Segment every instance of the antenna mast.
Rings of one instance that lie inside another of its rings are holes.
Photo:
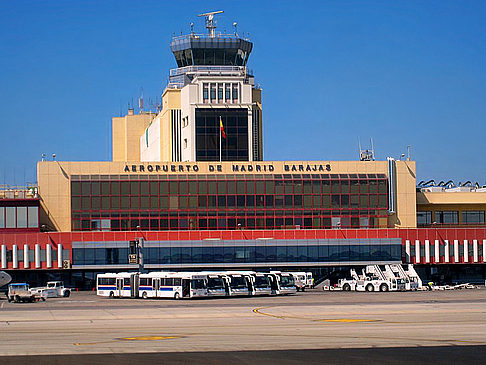
[[[210,12],[197,15],[202,18],[202,16],[206,17],[206,28],[208,29],[208,33],[211,38],[215,38],[215,32],[216,26],[214,20],[214,15],[224,13],[224,11],[212,11],[214,12]]]

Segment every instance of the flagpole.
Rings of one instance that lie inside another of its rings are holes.
[[[221,126],[219,129],[219,148],[220,158],[220,162],[222,162],[222,135]],[[220,118],[220,124],[221,122],[221,116]]]

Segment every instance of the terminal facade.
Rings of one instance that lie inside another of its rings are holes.
[[[0,269],[8,271],[16,278],[40,283],[48,279],[61,278],[80,288],[90,288],[97,272],[137,270],[139,266],[129,261],[130,241],[143,241],[143,263],[146,270],[175,270],[240,268],[262,270],[275,269],[312,270],[316,276],[335,279],[353,266],[392,263],[414,263],[425,278],[441,281],[478,281],[486,279],[486,188],[471,184],[456,187],[451,183],[417,183],[415,162],[409,159],[378,161],[368,158],[352,161],[263,161],[263,134],[262,91],[246,66],[254,44],[236,34],[216,34],[212,16],[207,19],[208,34],[191,34],[174,38],[170,45],[178,67],[170,71],[168,84],[163,92],[161,109],[156,112],[130,109],[126,115],[112,119],[112,162],[40,161],[37,166],[38,185],[23,189],[5,187],[0,193]]]

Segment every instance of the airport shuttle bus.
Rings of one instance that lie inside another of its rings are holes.
[[[173,299],[200,297],[204,297],[208,296],[207,283],[207,276],[195,273],[171,272],[154,272],[146,274],[140,274],[139,296],[145,299],[150,298],[175,298]]]
[[[267,273],[254,273],[253,275],[255,295],[272,295],[277,294],[278,290],[278,284],[277,280],[276,275]]]
[[[278,284],[278,291],[277,293],[282,295],[289,294],[295,294],[297,291],[295,284],[295,281],[293,276],[289,273],[277,271],[272,271],[271,273],[276,275]]]
[[[226,273],[230,280],[230,296],[249,296],[254,295],[254,291],[253,280],[252,275],[247,273],[231,272]]]
[[[207,282],[207,288],[208,296],[212,297],[215,296],[230,296],[230,281],[229,277],[225,275],[211,274],[207,274],[206,278]]]
[[[104,274],[97,274],[97,295],[102,296],[113,297],[117,297],[134,298],[138,296],[139,273],[106,273]]]

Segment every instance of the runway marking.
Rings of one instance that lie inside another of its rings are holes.
[[[281,315],[276,315],[262,312],[263,309],[267,309],[271,307],[259,307],[261,308],[256,308],[252,310],[254,313],[280,319],[296,319],[307,320],[315,322],[324,322],[345,323],[349,323],[372,322],[378,322],[381,320],[365,319],[351,319],[347,318],[331,319],[315,319],[304,317],[293,316]]]
[[[366,322],[377,322],[380,320],[366,319],[348,319],[345,318],[341,319],[318,319],[313,321],[320,322],[318,321],[325,322],[334,322],[347,323]]]
[[[133,337],[121,338],[121,340],[136,341],[152,341],[161,340],[172,339],[181,338],[181,336],[140,336],[136,337]]]
[[[92,342],[84,343],[74,343],[75,346],[88,346],[101,344],[114,343],[118,341],[112,340],[109,341]]]
[[[122,341],[151,341],[164,340],[182,338],[182,336],[136,336],[138,337],[133,337],[117,338],[112,340],[95,342],[78,343],[74,343],[75,346],[90,346],[102,344],[114,343]]]

